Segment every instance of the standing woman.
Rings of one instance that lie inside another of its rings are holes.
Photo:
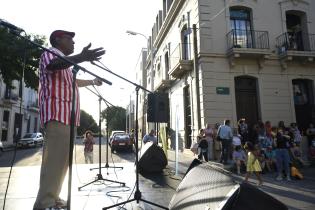
[[[217,139],[218,133],[218,129],[220,125],[219,123],[216,123],[213,132],[214,130],[214,158],[215,160],[219,160],[220,159],[221,151],[222,147],[221,149],[221,144],[219,140]]]
[[[204,131],[205,132],[205,136],[208,143],[208,160],[212,160],[214,157],[214,150],[213,146],[214,142],[213,143],[214,136],[214,132],[212,128],[211,127],[210,123],[208,123],[207,126]]]
[[[91,130],[90,132],[89,130],[85,132],[85,137],[83,142],[84,144],[84,152],[85,162],[86,164],[90,163],[93,164],[93,146],[95,142],[94,143],[94,139]]]
[[[198,137],[197,135],[198,151],[199,149],[198,159],[201,160],[204,158],[204,159],[207,163],[208,159],[208,143],[205,137],[204,129],[200,129],[199,132]]]

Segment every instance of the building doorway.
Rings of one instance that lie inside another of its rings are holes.
[[[293,93],[293,97],[295,109],[296,121],[300,129],[306,129],[311,122],[315,120],[314,96],[314,94],[313,89],[314,91],[314,89],[312,80],[304,79],[294,79],[293,81],[292,79]]]
[[[191,115],[191,98],[189,88],[189,86],[185,86],[187,87],[184,87],[184,104],[185,128],[185,148],[190,148],[192,143],[192,132]]]
[[[247,124],[252,125],[256,123],[257,123],[260,118],[260,113],[258,107],[257,81],[257,79],[252,77],[245,76],[241,76],[239,77],[235,77],[235,91],[236,107],[237,119],[245,118],[247,123]]]
[[[21,138],[22,130],[22,125],[23,115],[19,113],[15,113],[14,126],[14,134],[13,132],[14,137],[13,135],[14,142],[20,139]]]

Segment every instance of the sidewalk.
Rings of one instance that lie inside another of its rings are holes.
[[[94,210],[101,209],[123,201],[134,198],[135,183],[136,177],[134,163],[118,163],[114,165],[123,167],[123,169],[109,169],[107,174],[105,169],[102,170],[103,178],[126,183],[126,187],[122,187],[111,182],[105,181],[99,181],[89,185],[79,190],[77,188],[94,180],[99,171],[95,170],[91,171],[90,168],[98,167],[98,164],[81,164],[73,165],[71,208],[73,210]],[[175,174],[176,165],[175,160],[175,151],[168,150],[168,165],[163,174],[139,175],[139,188],[143,199],[167,207],[183,177],[194,158],[193,154],[188,150],[178,153],[178,175]],[[315,209],[315,167],[311,167],[302,169],[305,179],[300,181],[294,180],[290,182],[284,181],[279,182],[275,180],[275,174],[267,174],[263,175],[264,185],[260,189],[286,204],[291,210],[308,210]],[[6,200],[6,206],[5,210],[31,210],[34,202],[38,188],[40,166],[28,166],[26,167],[14,167],[12,173],[10,184]],[[10,167],[0,167],[0,209],[3,209],[3,202],[5,190],[6,189]],[[127,209],[142,209],[149,210],[158,208],[141,201],[139,205],[134,201],[123,206]],[[64,199],[67,199],[67,177],[60,196]],[[242,181],[244,177],[233,175],[237,181]],[[250,180],[255,186],[256,180]]]
[[[284,203],[291,210],[311,210],[315,209],[315,167],[313,166],[301,168],[301,171],[304,176],[304,180],[297,180],[293,178],[291,182],[285,181],[275,181],[276,174],[274,173],[263,174],[262,176],[264,183],[260,189],[265,192]],[[187,170],[194,158],[193,153],[189,150],[185,150],[178,153],[179,161],[178,165],[179,167],[179,175],[181,176],[186,173]],[[169,168],[170,167],[175,171],[175,151],[169,150],[168,151]],[[244,173],[241,177],[233,173],[233,176],[237,182],[242,182],[244,179]],[[227,170],[231,170],[233,165],[226,165],[218,164],[222,167]],[[251,180],[250,178],[250,183],[256,186],[257,180],[253,175]],[[211,180],[208,181],[211,182]]]

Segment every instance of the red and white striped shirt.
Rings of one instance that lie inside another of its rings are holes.
[[[46,123],[50,121],[57,121],[65,124],[69,126],[71,121],[72,99],[72,86],[73,76],[71,68],[64,69],[60,70],[51,71],[46,69],[47,66],[56,56],[46,51],[41,55],[39,66],[39,97],[40,117],[42,126]],[[76,83],[75,94],[75,125],[79,127],[80,121],[80,116],[79,93],[77,84]],[[65,56],[61,51],[55,48],[49,48],[54,52],[62,56]]]

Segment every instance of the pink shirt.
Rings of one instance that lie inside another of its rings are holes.
[[[41,55],[39,67],[39,99],[40,117],[42,126],[46,123],[50,121],[57,121],[65,124],[70,125],[71,120],[72,98],[72,84],[73,76],[71,68],[64,69],[51,71],[46,69],[47,66],[56,56],[46,51]],[[80,113],[79,96],[79,92],[76,84],[75,93],[75,125],[79,127],[80,121]],[[55,48],[49,48],[54,52],[64,57],[64,55],[61,51]]]

